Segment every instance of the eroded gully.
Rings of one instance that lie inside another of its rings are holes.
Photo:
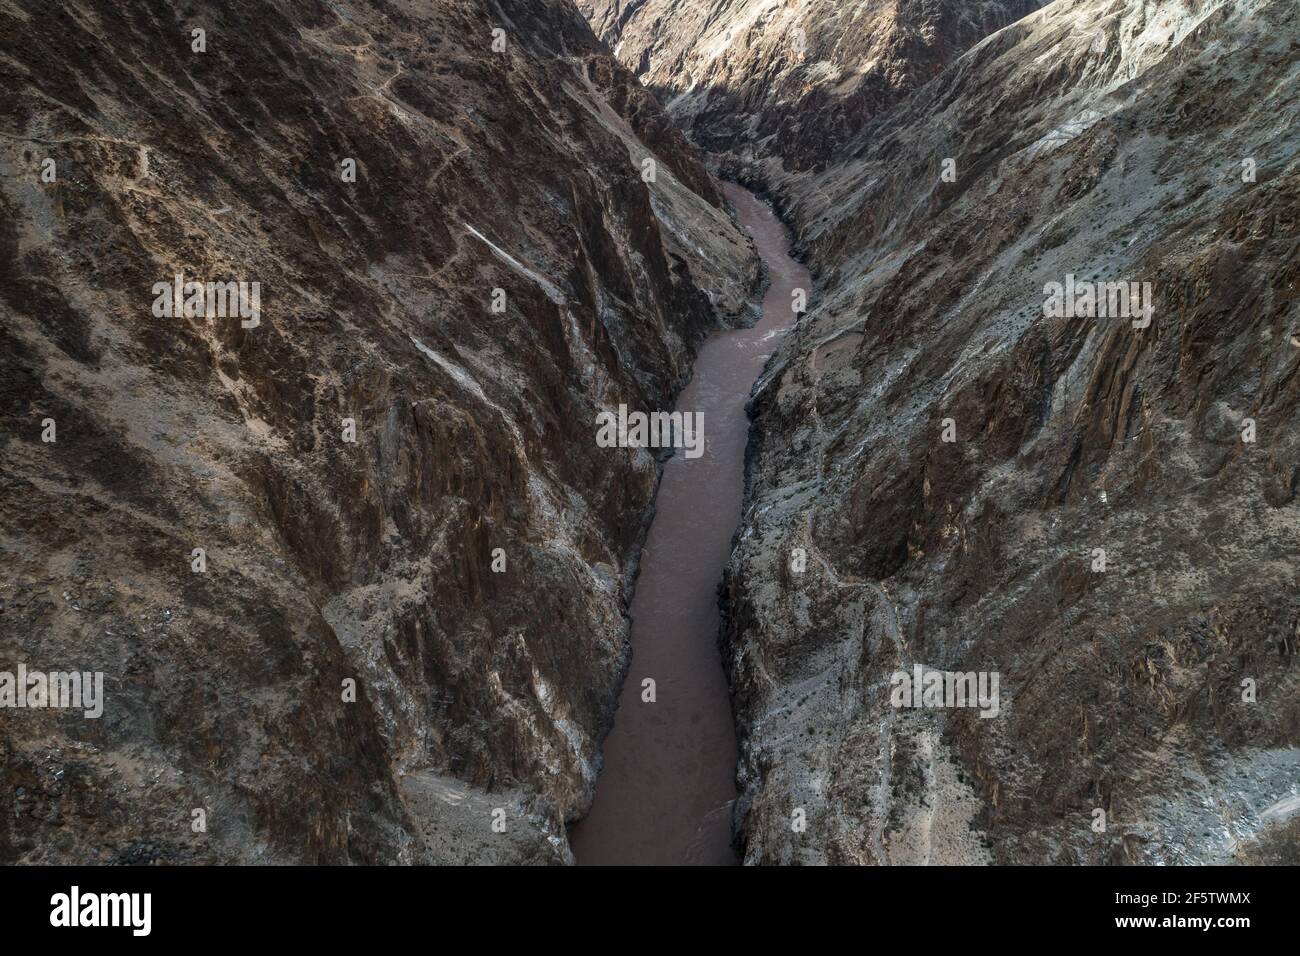
[[[809,288],[809,272],[789,255],[789,234],[769,207],[741,187],[725,184],[740,225],[752,236],[770,277],[759,320],[752,328],[714,333],[704,343],[695,362],[692,380],[679,397],[678,410],[703,414],[704,455],[688,460],[679,450],[665,466],[630,608],[632,657],[613,727],[603,747],[604,764],[590,812],[574,829],[570,839],[578,864],[736,864],[732,833],[737,748],[727,685],[717,644],[720,622],[717,591],[741,517],[748,422],[744,408],[752,386],[784,333],[793,325],[792,291]],[[643,701],[643,681],[654,680],[655,701]]]

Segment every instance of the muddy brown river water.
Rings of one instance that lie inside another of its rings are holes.
[[[578,864],[679,864],[730,865],[738,862],[731,842],[737,750],[728,691],[717,644],[720,622],[716,593],[741,516],[748,421],[744,408],[753,384],[785,332],[794,325],[792,290],[810,288],[809,272],[789,256],[789,234],[769,207],[743,188],[725,184],[741,225],[753,238],[770,276],[760,319],[753,328],[715,333],[706,340],[697,358],[692,379],[677,401],[679,411],[702,413],[705,453],[690,460],[679,450],[665,467],[630,609],[632,658],[613,727],[603,747],[604,764],[590,813],[574,829],[570,839]],[[655,702],[643,702],[643,681],[655,680]]]

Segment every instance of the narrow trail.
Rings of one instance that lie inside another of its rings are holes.
[[[808,271],[789,256],[790,237],[771,209],[743,188],[725,185],[742,227],[752,236],[771,277],[760,319],[752,328],[717,332],[705,342],[695,362],[693,378],[678,400],[678,411],[702,414],[705,453],[692,461],[679,452],[666,464],[631,606],[632,659],[613,727],[603,747],[604,764],[591,811],[573,830],[571,842],[578,864],[677,864],[732,865],[738,862],[731,840],[737,749],[729,693],[717,644],[720,624],[717,591],[742,514],[745,451],[750,428],[744,404],[783,332],[793,327],[792,290],[811,287]],[[655,702],[643,701],[643,681],[655,681]]]

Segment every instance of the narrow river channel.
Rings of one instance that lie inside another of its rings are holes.
[[[767,205],[739,186],[724,185],[741,225],[753,238],[770,277],[760,319],[753,328],[715,333],[701,346],[691,381],[678,400],[679,411],[702,413],[706,453],[690,461],[680,451],[666,463],[630,609],[632,658],[613,727],[603,747],[604,763],[591,811],[574,829],[571,842],[578,864],[680,864],[729,865],[738,862],[730,841],[737,751],[728,690],[717,645],[720,622],[717,590],[741,516],[748,421],[744,409],[750,390],[785,331],[793,325],[792,291],[811,288],[808,271],[789,256],[789,233]],[[655,702],[643,702],[643,681],[655,681]]]

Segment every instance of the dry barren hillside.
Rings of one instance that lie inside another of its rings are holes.
[[[61,710],[0,710],[0,860],[34,862],[318,861],[329,862],[566,860],[563,823],[585,807],[626,651],[625,591],[658,471],[647,451],[591,455],[593,420],[606,406],[663,407],[688,375],[694,343],[718,320],[743,309],[757,267],[699,159],[631,76],[602,47],[568,0],[233,0],[221,4],[151,0],[3,0],[0,4],[0,589],[0,669],[102,671],[106,701],[98,720]],[[243,283],[244,298],[205,295],[206,283]]]
[[[743,749],[743,833],[748,861],[1179,863],[1295,860],[1300,784],[1300,697],[1295,656],[1300,630],[1300,504],[1300,23],[1291,0],[1060,0],[982,42],[894,110],[865,126],[826,174],[791,183],[784,197],[820,282],[811,313],[786,342],[758,391],[751,497],[730,577],[731,623],[727,646]],[[894,707],[895,675],[920,668],[1000,677],[998,707]],[[807,808],[807,832],[791,830],[793,809]],[[1054,309],[1067,286],[1077,310]]]

